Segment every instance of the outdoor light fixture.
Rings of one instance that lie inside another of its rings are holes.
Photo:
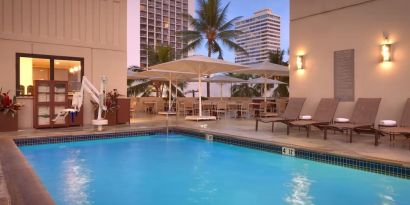
[[[298,55],[296,61],[296,66],[298,70],[303,70],[304,68],[304,56],[302,55]]]
[[[381,50],[382,62],[391,62],[392,60],[392,44],[391,44],[387,35],[385,35],[384,38],[384,40],[381,46]]]

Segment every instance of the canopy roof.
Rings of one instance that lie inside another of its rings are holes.
[[[143,79],[160,80],[164,81],[173,80],[186,80],[191,79],[198,75],[194,74],[196,73],[183,72],[179,72],[167,70],[158,70],[152,69],[147,71],[139,72],[133,72],[133,74],[129,75],[128,74],[128,79]]]
[[[267,61],[257,64],[251,65],[250,68],[240,70],[233,72],[236,73],[253,74],[265,76],[289,76],[289,70],[287,66],[285,66],[268,62],[269,61]]]
[[[201,81],[203,82],[220,83],[246,83],[247,81],[242,79],[229,76],[225,75],[217,75],[219,76],[215,76],[208,78],[202,78]],[[190,82],[197,82],[198,80],[198,78],[193,78],[195,79],[191,79]]]
[[[285,84],[287,83],[278,80],[265,78],[263,77],[259,77],[261,78],[249,79],[247,82],[247,83],[252,84]]]
[[[207,57],[200,55],[195,55],[197,56],[192,56],[185,58],[177,60],[156,65],[150,67],[150,69],[167,70],[182,72],[192,72],[198,74],[205,75],[209,75],[214,73],[223,72],[230,72],[242,69],[249,68],[243,65],[233,63],[218,59]]]

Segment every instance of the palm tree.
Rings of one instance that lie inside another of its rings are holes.
[[[278,49],[269,52],[269,60],[272,64],[273,63],[281,65],[288,66],[288,62],[284,60],[285,51],[283,50]],[[287,76],[280,76],[282,77],[278,77],[277,79],[283,82],[287,83],[287,86],[286,84],[282,84],[278,86],[274,93],[275,96],[286,97],[290,96],[289,95],[289,93],[287,87],[289,84],[289,77]]]
[[[163,96],[164,90],[167,90],[169,86],[167,82],[152,80],[141,80],[137,81],[133,80],[127,80],[128,87],[127,92],[129,96],[133,95],[150,96],[151,93],[154,92],[156,93],[156,97],[160,97]],[[155,48],[151,47],[147,48],[148,56],[148,63],[150,66],[162,63],[168,62],[174,59],[174,55],[172,47],[168,45],[157,45]],[[183,92],[180,91],[185,87],[186,87],[186,83],[179,83],[178,86],[172,85],[171,89],[177,89],[178,96],[184,96]],[[134,72],[141,72],[145,70],[136,66],[132,66],[128,68],[128,69]]]
[[[230,3],[222,6],[221,0],[198,0],[198,10],[196,10],[197,19],[188,14],[184,17],[188,19],[193,30],[185,30],[178,33],[182,35],[184,42],[188,43],[182,50],[183,53],[187,53],[188,51],[197,49],[205,42],[208,52],[208,57],[215,53],[218,53],[218,58],[223,60],[223,51],[221,45],[221,43],[229,48],[238,52],[242,52],[246,53],[246,50],[240,46],[235,42],[235,38],[242,32],[234,29],[234,22],[240,19],[242,17],[236,17],[230,20],[227,20],[227,11]],[[211,96],[209,82],[207,84],[207,97]]]

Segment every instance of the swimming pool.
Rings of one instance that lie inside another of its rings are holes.
[[[25,146],[20,148],[57,204],[205,204],[230,204],[241,205],[256,204],[260,205],[271,204],[410,204],[410,180],[398,178],[301,159],[222,143],[209,141],[179,134],[166,135],[157,134],[155,135],[100,140]]]

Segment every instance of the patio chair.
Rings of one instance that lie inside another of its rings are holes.
[[[274,130],[274,126],[275,122],[278,122],[286,124],[290,121],[293,121],[298,119],[304,103],[306,100],[306,98],[290,98],[288,102],[288,104],[283,114],[277,117],[261,118],[256,118],[256,124],[255,129],[257,132],[259,122],[266,123],[272,123],[272,133]]]
[[[227,109],[227,105],[225,101],[218,101],[220,102],[216,102],[216,111],[215,109],[217,119],[221,119],[221,114],[223,114],[226,119]]]
[[[130,117],[132,118],[136,118],[137,108],[137,102],[135,100],[131,100],[130,107]]]
[[[232,102],[228,102],[228,106],[227,104],[229,116],[235,118],[239,115],[238,114],[240,111],[241,104],[238,102],[234,102],[230,101]]]
[[[374,124],[378,111],[379,106],[382,98],[359,98],[356,103],[351,118],[348,122],[338,123],[337,122],[327,126],[324,126],[324,139],[327,140],[327,130],[330,129],[343,132],[347,131],[350,139],[349,142],[352,143],[352,139],[354,131],[359,133],[363,131],[367,131],[374,132]]]
[[[272,117],[276,117],[283,113],[286,107],[286,104],[288,100],[287,98],[277,98],[279,99],[275,99],[275,110],[267,111],[265,112],[263,108],[260,112],[260,116],[261,118]],[[265,106],[269,106],[267,105],[265,104]]]
[[[186,100],[188,101],[185,101],[183,107],[184,115],[187,116],[188,114],[192,115],[196,114],[194,112],[195,109],[194,106],[194,102],[190,100]]]
[[[292,121],[288,124],[287,125],[287,135],[289,135],[290,129],[292,127],[301,127],[306,128],[306,136],[309,137],[310,135],[311,130],[312,126],[322,129],[324,125],[329,125],[332,121],[338,106],[338,101],[337,99],[329,98],[322,98],[319,103],[314,115],[313,115],[312,119],[304,119],[293,121]]]
[[[276,105],[276,113],[281,114],[285,111],[287,102],[288,102],[288,98],[280,98],[275,101]]]
[[[213,102],[209,100],[205,100],[207,101],[203,101],[202,104],[202,109],[203,115],[205,112],[205,115],[210,116],[212,114],[213,110]]]
[[[379,127],[376,133],[375,134],[375,143],[376,147],[378,144],[378,140],[382,134],[387,134],[391,136],[391,140],[393,138],[394,141],[396,135],[402,135],[406,137],[408,140],[410,137],[410,98],[408,98],[405,105],[403,112],[403,113],[399,122],[396,126],[386,127]]]
[[[270,111],[269,107],[270,109],[269,104],[268,102],[261,102],[260,106],[257,110],[259,114],[260,119],[261,118],[276,117],[279,115],[271,109]]]
[[[244,101],[242,102],[241,102],[238,110],[238,114],[243,118],[248,118],[250,113],[249,112],[249,102]]]

